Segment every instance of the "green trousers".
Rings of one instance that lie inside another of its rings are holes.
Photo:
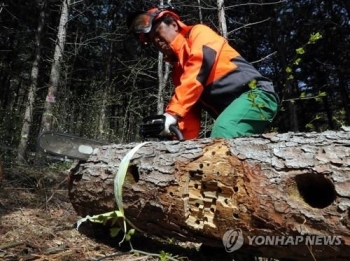
[[[215,122],[211,133],[211,137],[216,138],[231,138],[247,136],[254,134],[260,134],[264,132],[266,126],[272,121],[276,114],[278,109],[278,102],[275,94],[263,91],[259,89],[255,89],[244,93],[232,102],[218,117]]]

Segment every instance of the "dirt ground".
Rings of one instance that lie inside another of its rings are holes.
[[[110,254],[118,252],[117,250],[105,244],[101,244],[81,233],[75,227],[75,223],[79,218],[76,214],[69,201],[67,193],[67,188],[66,175],[64,171],[55,170],[34,168],[17,167],[15,168],[4,168],[5,175],[0,188],[0,260],[97,260]],[[137,260],[137,258],[127,253],[121,258],[128,260]]]
[[[215,257],[210,258],[210,254],[198,250],[198,245],[187,243],[181,245],[171,246],[151,239],[142,237],[137,239],[134,248],[148,253],[130,253],[130,244],[119,246],[120,239],[110,237],[106,231],[99,232],[95,229],[89,229],[89,224],[77,231],[76,223],[81,217],[77,216],[68,198],[67,179],[68,170],[53,166],[42,168],[19,166],[4,168],[4,178],[0,185],[0,260],[12,261],[45,260],[51,261],[56,260],[66,261],[85,260],[97,261],[104,260],[122,260],[126,261],[147,260],[151,261],[160,260],[229,260],[215,253]],[[160,257],[153,254],[165,253]]]

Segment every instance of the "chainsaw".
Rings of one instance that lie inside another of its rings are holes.
[[[89,139],[67,133],[49,132],[45,132],[39,135],[37,145],[45,154],[62,157],[69,159],[74,159],[86,161],[91,155],[97,154],[99,147],[109,144],[108,142]],[[174,136],[163,136],[159,134],[164,130],[165,119],[165,115],[156,115],[154,116],[150,116],[143,119],[140,125],[140,134],[143,140],[150,140],[154,139],[161,140],[171,140],[175,137],[180,141],[184,140],[182,133],[176,125],[172,125],[168,128]]]
[[[163,115],[156,115],[154,116],[150,116],[143,119],[140,126],[140,135],[144,138],[142,139],[156,138],[160,140],[173,140],[175,135],[175,138],[183,142],[184,138],[179,128],[175,125],[170,125],[169,129],[170,131],[174,136],[164,136],[159,134],[164,130],[164,129],[166,117]]]

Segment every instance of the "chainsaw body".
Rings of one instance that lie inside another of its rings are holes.
[[[160,135],[160,134],[164,129],[166,117],[163,115],[156,115],[152,116],[149,116],[143,119],[140,126],[140,135],[145,139],[156,138],[160,140],[172,140],[173,136],[166,136]],[[184,140],[184,138],[181,132],[176,125],[170,125],[169,129],[173,135],[179,140]]]

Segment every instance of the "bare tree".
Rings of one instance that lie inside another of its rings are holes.
[[[163,60],[163,54],[161,53],[159,53],[158,60],[158,77],[159,81],[158,86],[157,105],[157,112],[158,114],[162,114],[164,111],[164,91],[169,77],[170,71],[170,64],[167,62],[164,63]]]
[[[221,35],[227,39],[227,26],[225,16],[224,4],[224,0],[217,0],[218,16],[219,24],[219,28]]]
[[[200,23],[202,23],[203,19],[202,11],[201,4],[201,0],[197,0],[198,2],[198,14]]]
[[[48,93],[46,99],[41,124],[41,132],[48,131],[52,129],[52,124],[54,116],[53,110],[54,104],[56,101],[56,95],[60,79],[60,71],[64,49],[66,41],[66,33],[68,21],[69,11],[69,7],[71,3],[71,0],[63,0],[62,2],[61,13],[57,36],[57,41],[55,45],[55,49],[54,56],[51,69],[50,77],[48,89]]]
[[[113,68],[112,67],[114,48],[114,44],[113,40],[109,40],[109,44],[107,52],[106,66],[105,73],[105,78],[104,85],[102,91],[102,104],[100,110],[99,120],[98,125],[98,137],[102,139],[106,138],[105,130],[106,126],[106,119],[107,107],[108,99],[110,92],[112,81],[112,72]],[[111,33],[116,30],[115,29],[115,22],[117,14],[117,8],[113,6],[113,1],[110,1],[109,6],[110,8],[111,6],[110,14],[113,19],[112,18],[113,23],[111,29]]]
[[[2,12],[4,5],[2,2],[0,5],[0,14]]]
[[[161,115],[164,111],[164,91],[169,77],[170,71],[170,64],[167,62],[164,63],[163,60],[164,55],[163,54],[159,52],[158,59],[158,78],[159,82],[158,85],[157,104],[157,113]],[[164,6],[164,1],[160,0],[160,6]],[[167,3],[170,4],[171,0],[168,0]]]
[[[31,71],[31,82],[29,87],[28,96],[23,122],[21,133],[21,136],[18,148],[18,155],[17,157],[18,161],[24,161],[25,157],[25,153],[28,145],[28,139],[30,130],[33,120],[33,109],[35,100],[35,96],[36,92],[39,73],[39,63],[41,59],[41,41],[43,29],[45,24],[46,4],[46,0],[43,0],[39,3],[40,11],[38,26],[37,31],[35,38],[36,49]]]

